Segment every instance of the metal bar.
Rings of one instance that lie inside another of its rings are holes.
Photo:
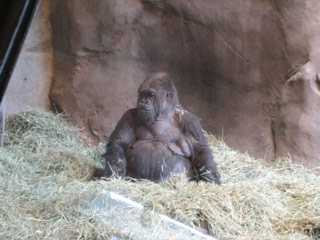
[[[3,97],[2,102],[0,104],[0,146],[3,146],[4,142],[5,129],[6,117],[6,110],[5,112],[6,104],[5,97]]]
[[[14,32],[7,50],[0,67],[0,102],[2,102],[3,97],[10,79],[13,69],[24,40],[29,27],[33,16],[38,4],[39,0],[26,0],[25,4]]]

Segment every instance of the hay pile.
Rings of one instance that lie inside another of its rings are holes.
[[[202,182],[198,183],[193,182],[189,183],[181,175],[168,182],[157,184],[147,181],[132,182],[116,179],[109,181],[88,181],[91,177],[95,166],[101,166],[100,155],[104,148],[100,146],[96,148],[84,144],[79,137],[77,129],[67,124],[63,116],[41,111],[28,111],[8,120],[5,147],[0,149],[0,239],[111,239],[111,235],[122,236],[115,229],[96,220],[93,216],[81,214],[73,203],[80,199],[88,199],[105,189],[117,192],[141,203],[147,208],[166,215],[224,239],[320,239],[320,175],[293,163],[288,159],[280,159],[271,163],[255,160],[249,156],[232,150],[212,136],[208,135],[209,142],[222,174],[222,187]],[[130,237],[121,236],[126,239]]]

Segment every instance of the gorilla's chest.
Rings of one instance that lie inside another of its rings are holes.
[[[161,139],[164,141],[169,142],[173,142],[177,140],[177,139],[181,137],[181,133],[179,128],[178,127],[174,122],[170,122],[166,120],[164,120],[152,124],[149,126],[140,125],[135,128],[135,132],[136,140],[145,140],[157,138]]]
[[[162,145],[166,147],[174,154],[183,156],[190,157],[192,149],[188,139],[181,131],[177,124],[173,121],[164,120],[166,121],[160,121],[153,124],[147,127],[142,125],[138,126],[134,129],[135,133],[135,137],[134,141],[130,144],[130,148],[133,149],[139,145],[148,143],[153,142],[152,146]],[[150,151],[154,151],[151,148]]]
[[[185,173],[188,178],[192,179],[193,173],[191,166],[190,155],[190,148],[187,142],[187,139],[176,125],[171,122],[158,122],[152,126],[147,127],[143,126],[137,126],[135,129],[135,139],[129,146],[126,152],[127,162],[127,175],[136,178],[141,178],[150,179],[157,182],[168,179],[172,175]]]

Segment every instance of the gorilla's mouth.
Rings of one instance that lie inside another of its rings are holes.
[[[154,120],[154,111],[150,109],[142,108],[143,109],[138,109],[138,114],[143,121],[145,121],[149,122]]]
[[[151,112],[151,110],[149,109],[138,109],[139,112]]]

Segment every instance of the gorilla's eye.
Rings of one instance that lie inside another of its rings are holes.
[[[138,98],[139,102],[154,102],[156,98],[156,93],[152,91],[142,91],[141,93],[140,91]]]
[[[153,100],[154,98],[155,100],[155,93],[153,92],[149,92],[147,96],[148,98]]]
[[[172,95],[170,91],[168,92],[167,93],[167,98],[171,98]]]

